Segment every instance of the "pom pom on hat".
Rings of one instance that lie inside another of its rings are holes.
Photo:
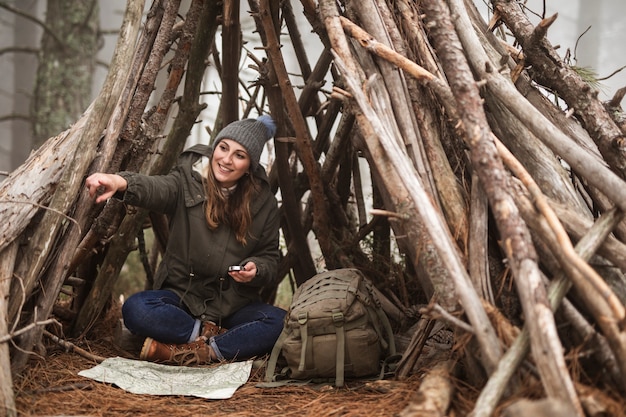
[[[276,131],[276,126],[270,115],[262,115],[255,119],[245,119],[233,122],[229,124],[220,131],[216,137],[214,144],[215,147],[222,139],[230,139],[236,141],[246,149],[251,160],[251,172],[254,172],[259,164],[260,159],[263,149],[265,143],[275,135]]]
[[[277,129],[274,121],[271,116],[267,115],[262,115],[257,118],[257,121],[263,123],[266,127],[268,131],[269,138],[268,139],[273,137],[275,134]]]

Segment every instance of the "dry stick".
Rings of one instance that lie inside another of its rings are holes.
[[[319,168],[311,146],[311,139],[306,127],[306,123],[301,112],[292,88],[287,70],[281,54],[279,41],[269,12],[270,8],[269,0],[261,0],[260,15],[267,39],[266,52],[274,69],[283,97],[287,111],[296,133],[296,151],[303,165],[308,178],[313,204],[313,213],[314,221],[317,226],[316,235],[322,251],[328,263],[335,264],[352,265],[343,250],[339,250],[332,245],[331,238],[332,233],[327,229],[331,226],[329,208],[325,198],[324,185],[321,179]]]
[[[626,176],[626,145],[623,134],[601,101],[597,97],[598,93],[592,89],[574,69],[562,60],[546,38],[546,32],[557,16],[542,19],[537,26],[533,27],[528,18],[516,2],[497,0],[493,0],[492,5],[501,12],[501,17],[525,53],[527,63],[533,67],[541,70],[535,71],[533,78],[539,84],[547,87],[553,91],[565,102],[596,144],[606,163],[623,178]]]
[[[560,242],[564,247],[564,251],[566,255],[592,284],[605,298],[620,321],[625,319],[625,309],[619,300],[598,274],[585,262],[577,255],[562,225],[543,197],[537,185],[532,181],[539,209],[551,214],[545,215]],[[395,64],[419,80],[431,82],[431,86],[437,86],[437,90],[448,88],[432,74],[420,66],[404,57],[377,41],[362,29],[347,19],[342,17],[341,21],[345,30],[358,41],[366,49],[380,57],[386,59]],[[506,152],[516,161],[512,154],[494,137],[500,153]],[[522,168],[521,172],[525,172],[524,176],[530,178],[529,174]]]
[[[106,358],[91,353],[79,347],[72,343],[60,338],[46,330],[44,330],[43,335],[49,338],[56,343],[70,352],[74,352],[88,359],[99,363],[103,362]]]
[[[370,66],[376,60],[362,60],[361,64],[366,74],[379,74],[381,83],[389,94],[381,94],[386,103],[385,108],[392,117],[398,133],[396,137],[406,150],[407,155],[411,158],[418,174],[427,189],[432,196],[435,206],[441,209],[440,195],[434,191],[436,187],[432,167],[427,159],[425,145],[419,132],[417,116],[413,110],[409,94],[409,86],[403,73],[392,63],[387,60],[378,60],[375,69]],[[381,40],[381,44],[401,52],[405,51],[405,42],[401,40],[398,27],[393,20],[391,12],[384,1],[362,0],[354,3],[358,3],[358,7],[349,7],[354,18],[359,20],[362,26],[369,29],[372,37]]]
[[[144,110],[152,92],[152,88],[146,89],[147,83],[142,82],[143,89],[139,84],[145,69],[145,64],[152,50],[158,30],[161,26],[164,9],[153,2],[152,8],[148,11],[132,62],[129,77],[116,107],[111,117],[98,149],[98,155],[90,168],[91,172],[112,172],[118,169],[118,165],[110,166],[119,141],[131,141],[136,135],[141,124],[131,122],[142,120],[141,115]],[[92,255],[92,251],[98,242],[110,238],[104,235],[106,230],[110,230],[111,226],[119,227],[121,217],[125,211],[117,204],[107,204],[94,222],[91,220],[91,225],[85,236],[79,233],[83,237],[78,245],[70,246],[76,248],[71,262],[68,271],[73,271],[88,257]],[[133,131],[121,130],[126,126],[125,122],[128,118],[133,127]],[[84,207],[86,195],[77,200],[76,207]]]
[[[371,52],[394,63],[413,76],[422,81],[427,83],[437,93],[442,97],[452,97],[449,89],[445,84],[435,77],[429,72],[415,63],[399,55],[392,50],[379,43],[364,31],[345,18],[342,18],[342,24],[345,30],[359,41],[362,46]],[[452,102],[445,99],[444,102]]]
[[[498,338],[472,285],[465,269],[454,255],[457,251],[449,238],[449,231],[442,225],[443,221],[432,205],[422,186],[416,181],[409,181],[415,176],[412,167],[407,166],[406,162],[396,155],[404,155],[393,138],[389,138],[386,130],[371,107],[361,88],[350,76],[353,72],[347,68],[342,59],[333,50],[336,64],[344,75],[347,84],[352,95],[372,129],[377,135],[386,152],[398,170],[400,177],[404,179],[404,186],[416,202],[415,206],[424,221],[425,226],[433,240],[433,244],[439,253],[443,264],[453,280],[460,301],[474,329],[475,335],[483,353],[481,358],[483,367],[490,371],[495,367],[502,354]],[[442,83],[430,73],[411,61],[399,57],[399,61],[411,68],[411,74],[419,74],[421,81],[427,81],[432,88],[443,87]],[[364,34],[363,39],[373,41],[365,43],[379,45],[370,36],[346,19],[341,18],[341,23],[345,30],[354,29],[357,33]],[[442,95],[451,97],[449,89],[441,88]],[[381,46],[385,50],[389,49]]]
[[[340,17],[341,24],[346,33],[359,42],[363,48],[397,66],[415,78],[434,90],[437,95],[441,98],[444,105],[453,103],[453,97],[451,92],[446,84],[427,70],[414,62],[396,52],[390,48],[374,39],[371,35],[345,17]],[[451,114],[456,115],[456,111],[452,110],[448,105],[445,110],[451,110]]]
[[[8,310],[8,302],[14,267],[19,247],[19,241],[16,240],[4,249],[0,250],[0,337],[9,333],[8,325],[9,321],[7,316]],[[13,416],[17,415],[13,387],[13,382],[11,368],[9,345],[0,341],[0,411],[4,411],[6,415]]]
[[[519,191],[516,201],[525,219],[537,235],[536,238],[543,241],[547,250],[551,251],[555,258],[560,257],[559,263],[566,266],[554,272],[552,276],[562,273],[574,284],[578,281],[581,286],[577,292],[581,302],[587,309],[586,313],[599,320],[591,324],[572,304],[568,299],[564,299],[561,305],[563,321],[571,324],[579,336],[579,340],[587,341],[596,347],[594,355],[598,364],[606,368],[610,377],[618,386],[622,392],[626,392],[626,381],[616,359],[624,357],[622,347],[609,343],[614,339],[619,340],[619,336],[614,336],[617,329],[614,321],[609,322],[613,325],[607,326],[608,321],[604,321],[603,317],[612,317],[612,313],[605,301],[591,285],[585,282],[584,277],[577,269],[565,262],[560,246],[552,230],[543,216],[538,215],[533,202],[526,196],[527,192]],[[592,226],[584,228],[577,240],[583,237]],[[548,285],[550,281],[547,277],[543,277],[543,281]],[[604,247],[604,242],[601,242],[599,248]],[[600,253],[598,249],[594,254]]]
[[[435,324],[435,320],[428,318],[422,318],[412,337],[408,346],[397,366],[395,377],[400,380],[406,379],[413,369],[416,363]]]
[[[115,121],[105,134],[103,156],[105,167],[116,171],[120,168],[117,160],[112,167],[107,167],[111,160],[118,141],[129,143],[121,146],[127,146],[138,137],[145,125],[144,112],[153,93],[155,80],[164,57],[168,50],[167,45],[172,37],[170,32],[176,18],[179,2],[168,2],[167,7],[154,2],[147,14],[146,20],[132,60],[132,66],[128,84],[124,93],[124,105],[117,109],[118,113]]]
[[[56,212],[63,212],[57,207],[53,207],[49,202],[53,195],[60,191],[56,189],[66,169],[67,160],[72,154],[74,143],[78,139],[83,140],[82,132],[91,111],[91,106],[83,117],[79,118],[73,126],[55,137],[49,139],[6,179],[0,185],[0,196],[7,197],[7,200],[16,199],[20,201],[27,200],[49,206],[44,215],[52,221],[54,216],[59,225],[67,224],[67,221],[60,221]],[[7,203],[0,205],[0,216],[3,220],[0,224],[0,251],[17,238],[29,225],[35,214],[40,212],[39,206]],[[45,246],[38,245],[36,236],[31,236],[27,241],[21,242],[23,255],[15,266],[17,273],[23,277],[23,290],[26,297],[30,296],[38,281],[38,275],[27,272],[38,265],[45,265]],[[9,300],[8,313],[9,321],[13,321],[17,314],[17,309],[22,307],[13,302],[21,295],[17,293],[18,287],[12,286]]]
[[[440,305],[436,303],[428,306],[420,309],[419,312],[423,315],[428,315],[432,319],[438,319],[447,323],[469,334],[474,334],[474,329],[470,325],[451,314]]]
[[[608,197],[621,209],[626,211],[626,188],[624,180],[603,163],[594,157],[590,157],[590,153],[573,143],[572,139],[556,126],[543,114],[529,102],[515,87],[511,81],[495,70],[495,66],[490,61],[475,34],[469,18],[465,15],[463,21],[458,22],[457,29],[463,45],[463,49],[471,61],[477,63],[474,68],[477,77],[486,80],[488,90],[499,101],[508,108],[510,112],[526,125],[531,132],[555,153],[561,157],[591,185],[601,191]]]
[[[435,417],[444,417],[449,415],[445,412],[449,409],[454,390],[454,385],[451,381],[451,372],[454,368],[456,361],[452,359],[448,359],[435,363],[421,381],[414,399],[400,412],[399,417],[418,417],[422,416]]]
[[[476,172],[472,172],[470,203],[470,220],[468,246],[468,267],[472,281],[482,297],[492,305],[496,305],[489,274],[488,245],[489,236],[488,217],[489,208],[488,204],[488,200],[481,183]]]
[[[423,81],[438,80],[434,75],[414,62],[396,52],[387,46],[381,43],[360,27],[345,17],[341,16],[340,21],[346,33],[359,42],[362,47],[372,53],[405,70],[408,68],[412,69],[409,72],[416,78]]]
[[[555,212],[567,231],[575,241],[579,240],[593,224],[593,220],[576,213],[560,203],[551,200],[550,205]],[[613,235],[609,235],[597,253],[610,262],[616,267],[622,271],[626,271],[626,244]]]
[[[477,295],[470,282],[465,269],[454,255],[456,251],[449,237],[448,231],[443,227],[441,218],[432,205],[422,186],[416,181],[409,181],[416,176],[411,167],[407,166],[406,162],[395,156],[402,154],[393,138],[388,138],[384,128],[371,107],[360,88],[349,76],[345,76],[346,82],[349,86],[365,117],[372,125],[372,129],[376,132],[383,146],[393,163],[397,167],[402,178],[406,180],[404,185],[415,200],[421,203],[415,205],[421,217],[425,219],[424,223],[442,259],[443,263],[454,281],[457,293],[474,329],[475,334],[484,353],[483,364],[486,369],[493,369],[501,355],[499,343],[494,330],[490,323]],[[335,54],[335,63],[345,75],[349,74],[341,58]]]
[[[591,157],[589,152],[576,144],[573,140],[528,101],[516,88],[509,78],[494,70],[496,66],[489,58],[475,32],[462,2],[458,0],[447,0],[455,17],[455,25],[464,52],[472,63],[476,77],[484,81],[489,93],[523,123],[527,126],[530,131],[556,154],[563,158],[574,170],[584,176],[587,182],[604,193],[621,211],[626,211],[626,189],[624,180],[604,164],[604,161]],[[596,311],[595,317],[607,337],[622,372],[626,376],[626,333],[615,326],[614,320],[604,320],[605,312]],[[601,310],[602,306],[591,305],[595,310]],[[614,315],[609,309],[606,314]]]
[[[567,261],[571,262],[592,286],[598,291],[607,302],[615,315],[615,319],[622,325],[624,324],[625,312],[624,306],[611,289],[595,270],[577,254],[563,226],[554,212],[536,183],[522,165],[515,157],[495,136],[493,138],[499,153],[504,162],[514,175],[518,177],[526,187],[530,193],[537,208],[546,219],[561,246],[562,251],[565,256]]]
[[[432,242],[429,241],[425,243],[415,242],[418,246],[425,245],[415,259],[416,265],[420,263],[429,265],[430,273],[425,276],[423,284],[426,288],[432,288],[441,295],[439,302],[449,310],[455,310],[458,305],[458,299],[454,294],[454,281],[448,278],[446,274],[435,270],[442,267],[439,261],[432,265],[428,254],[437,252]],[[393,129],[401,129],[401,121],[394,118],[395,111],[388,112],[392,107],[391,102],[385,99],[396,95],[393,90],[392,85],[387,86],[387,78],[383,81],[378,77],[372,76],[367,80],[370,93],[368,97],[374,104],[375,111],[382,122],[383,126]],[[398,141],[400,146],[416,168],[419,180],[427,187],[432,198],[433,181],[424,172],[432,172],[435,166],[433,162],[437,157],[431,159],[427,164],[415,163],[423,157],[416,157],[423,152],[443,153],[442,149],[431,149],[427,151],[423,149],[421,141],[416,145],[410,140],[406,143],[404,136],[400,131],[396,130],[389,135]],[[456,198],[449,196],[455,193],[454,188],[449,181],[453,181],[453,175],[448,177],[444,174],[435,181],[436,185],[446,190],[447,199],[438,197],[432,200],[434,205],[444,214],[444,218],[449,222],[451,213],[461,208],[449,203]],[[343,27],[342,34],[345,32],[357,38],[366,49],[370,46],[374,48],[380,47],[383,54],[387,51],[391,51],[387,46],[376,42],[371,36],[347,19],[337,16]],[[421,81],[426,85],[438,90],[441,95],[445,94],[445,90],[438,79],[433,78],[429,71],[424,71],[423,75],[428,78]],[[363,71],[377,75],[379,70],[371,68],[370,60],[362,59]],[[368,147],[372,150],[378,147],[380,154],[388,152],[373,143],[378,138],[372,138]],[[453,235],[458,239],[459,228],[454,220]],[[421,219],[412,224],[419,229],[423,228]],[[410,61],[398,54],[393,55],[403,58],[406,65],[411,65]],[[440,166],[436,169],[446,170],[451,167]],[[454,99],[450,96],[445,102],[452,103]],[[387,188],[389,188],[390,179],[386,177]],[[423,139],[429,135],[422,132]],[[454,216],[453,219],[458,219],[464,216]],[[382,32],[382,36],[387,36],[387,32]],[[409,224],[403,223],[402,229]],[[400,185],[400,180],[394,182]],[[407,86],[413,85],[410,81]],[[451,115],[455,112],[450,109]],[[395,189],[398,185],[392,185]],[[373,41],[370,45],[369,40]],[[386,87],[387,91],[382,90]],[[416,152],[417,148],[421,151]],[[424,181],[425,177],[429,180]],[[404,229],[401,234],[405,233]]]
[[[147,217],[147,209],[140,209],[125,216],[111,240],[111,244],[101,265],[89,295],[82,305],[72,330],[75,335],[88,331],[97,319],[104,306],[107,299],[106,295],[111,293],[113,283],[112,276],[117,277],[124,261],[133,247],[133,241],[143,223],[141,219]],[[154,139],[163,128],[176,94],[184,73],[183,69],[193,49],[192,45],[198,22],[202,21],[201,16],[203,8],[201,0],[193,0],[186,16],[182,37],[178,40],[178,48],[172,61],[166,88],[158,102],[155,111],[147,124],[144,139]],[[179,113],[162,147],[160,157],[153,161],[149,160],[143,161],[137,158],[132,158],[126,168],[132,171],[146,172],[141,166],[151,161],[152,165],[148,169],[148,174],[153,175],[166,173],[180,151],[179,144],[175,144],[173,139],[182,125],[193,112],[191,108],[184,106],[190,95],[184,94],[179,109],[190,110]],[[148,141],[146,140],[137,146],[143,147],[148,146]],[[192,82],[193,76],[187,73],[187,82]],[[167,8],[172,7],[175,3],[170,3]],[[175,8],[171,13],[176,14]]]
[[[507,166],[524,184],[533,198],[535,204],[541,213],[546,219],[562,248],[565,255],[596,288],[600,287],[599,292],[603,293],[607,291],[615,296],[604,282],[576,252],[560,222],[536,183],[520,163],[500,141],[494,137],[496,145],[502,159]],[[485,386],[476,405],[473,417],[488,416],[493,410],[499,397],[503,391],[510,376],[502,379],[497,377],[497,370],[490,380],[503,381],[500,389]],[[550,288],[551,307],[554,311],[571,285],[563,273],[559,278],[554,281]],[[527,329],[525,329],[512,346],[509,352],[519,353],[518,362],[523,359],[529,346]],[[598,248],[613,227],[607,228],[605,230],[605,236],[594,240]],[[620,216],[608,215],[616,220],[614,224],[619,223]],[[509,356],[508,351],[502,361],[505,364]],[[519,363],[508,368],[512,373]],[[493,408],[487,408],[484,415],[482,408],[487,405]],[[525,337],[525,343],[517,342]],[[485,405],[481,402],[481,398],[485,398]],[[600,228],[600,221],[595,227]],[[494,402],[487,402],[492,398]],[[586,240],[590,240],[589,234]],[[591,269],[591,273],[587,270]]]
[[[74,383],[61,386],[57,386],[39,389],[31,391],[27,391],[22,394],[28,395],[38,395],[48,393],[67,392],[67,391],[91,389],[94,385],[90,382],[78,382]]]
[[[500,247],[504,251],[515,278],[515,283],[531,335],[532,350],[546,395],[571,403],[580,417],[584,414],[562,352],[563,347],[558,335],[554,315],[550,309],[545,286],[542,281],[537,258],[528,227],[522,219],[513,199],[513,191],[505,173],[505,169],[491,137],[491,129],[487,122],[483,100],[479,91],[480,83],[476,83],[455,26],[460,24],[459,18],[468,17],[462,5],[452,12],[444,2],[433,0],[426,0],[421,3],[429,20],[426,24],[454,94],[468,145],[471,149],[472,168],[476,170],[487,194],[501,237]]]
[[[401,219],[406,219],[409,215],[405,213],[399,213],[381,209],[370,209],[370,214],[374,216],[381,216]]]
[[[528,328],[525,327],[504,356],[482,390],[469,417],[487,417],[491,416],[498,402],[506,389],[510,379],[529,351],[530,341]],[[607,213],[595,223],[585,236],[576,244],[576,250],[582,259],[589,259],[616,225],[620,223],[623,217],[616,208]],[[548,296],[550,300],[551,309],[555,312],[571,286],[571,281],[561,272],[551,283],[548,290]]]
[[[10,340],[30,331],[31,330],[37,327],[41,327],[45,326],[49,324],[54,324],[61,325],[58,321],[54,319],[48,319],[46,320],[33,322],[21,328],[1,337],[0,338],[0,344],[8,342]]]
[[[266,64],[264,70],[267,83],[265,87],[265,97],[278,127],[277,134],[274,143],[274,149],[275,159],[272,166],[272,175],[275,174],[278,185],[281,189],[282,201],[281,209],[285,212],[283,230],[287,232],[287,254],[281,265],[279,274],[285,275],[289,269],[293,267],[293,274],[298,285],[316,273],[316,269],[306,237],[308,230],[300,220],[301,208],[300,201],[297,196],[295,178],[292,174],[291,167],[289,160],[292,151],[289,145],[297,142],[295,136],[286,136],[292,134],[285,126],[289,126],[284,107],[284,102],[275,73],[270,65]],[[260,18],[258,1],[250,3],[257,29],[264,44],[266,37]],[[262,61],[257,61],[258,68],[264,68]]]
[[[78,229],[80,234],[80,224],[73,218],[67,215],[61,211],[53,208],[30,201],[17,200],[12,198],[10,199],[0,199],[0,203],[23,204],[31,205],[40,209],[49,211],[54,213],[68,221],[74,223]]]
[[[357,36],[360,43],[370,51],[385,59],[389,59],[397,65],[418,79],[424,81],[429,81],[431,85],[444,89],[443,83],[439,83],[435,77],[423,68],[411,61],[410,61],[375,41],[370,35],[346,19],[342,19],[343,26],[354,36]],[[624,318],[624,308],[616,297],[604,283],[587,264],[579,259],[574,264],[583,272],[583,276],[591,282],[607,300],[612,310],[621,322]],[[579,258],[572,255],[573,247],[572,250],[567,252],[568,257],[572,259]],[[557,234],[557,236],[562,236],[562,234]]]
[[[591,346],[594,351],[592,354],[598,364],[606,370],[607,377],[602,379],[613,381],[617,385],[617,389],[622,393],[626,392],[626,386],[624,382],[622,374],[616,361],[615,356],[607,339],[604,335],[598,332],[593,324],[589,322],[585,316],[565,297],[559,309],[562,313],[563,321],[571,324],[572,328],[580,335],[580,340],[586,341],[586,346]]]

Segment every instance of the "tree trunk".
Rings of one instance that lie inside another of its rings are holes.
[[[37,50],[26,53],[16,53],[14,57],[14,74],[13,79],[7,79],[8,83],[12,84],[12,89],[15,93],[13,100],[12,113],[16,115],[25,116],[30,115],[32,110],[31,98],[38,65]],[[27,159],[33,148],[34,136],[32,120],[20,118],[8,123],[10,127],[10,134],[3,138],[6,148],[10,150],[5,156],[8,160],[7,171],[15,170]],[[16,14],[14,24],[14,39],[19,40],[22,46],[35,47],[40,36],[35,23]],[[35,3],[16,2],[15,6],[25,13],[35,14],[41,7],[41,2]],[[50,136],[56,135],[59,131],[55,131]],[[11,88],[3,87],[10,91]]]
[[[49,138],[66,129],[79,117],[88,106],[92,96],[92,82],[96,61],[96,56],[99,46],[99,8],[97,0],[48,0],[45,21],[47,29],[43,34],[36,80],[32,112],[35,147],[39,147]]]

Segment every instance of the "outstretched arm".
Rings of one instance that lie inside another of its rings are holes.
[[[97,196],[95,202],[100,203],[105,201],[113,196],[117,191],[122,192],[126,190],[127,186],[127,182],[124,178],[116,174],[96,173],[91,175],[86,179],[85,183],[89,193],[90,197]]]

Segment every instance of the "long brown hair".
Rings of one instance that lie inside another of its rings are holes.
[[[204,186],[207,198],[205,205],[205,216],[210,229],[215,229],[221,224],[227,225],[234,231],[237,241],[245,246],[247,244],[248,230],[252,222],[251,209],[251,203],[259,188],[259,184],[252,174],[246,174],[238,180],[236,189],[229,195],[221,188],[215,178],[210,164],[209,164],[204,182]]]

